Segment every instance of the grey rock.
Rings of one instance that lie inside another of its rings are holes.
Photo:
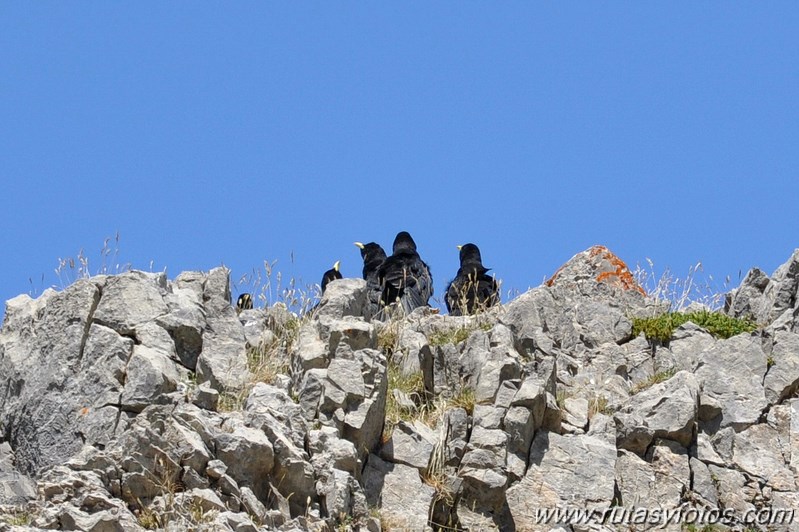
[[[257,520],[262,522],[266,520],[267,510],[265,506],[261,502],[250,488],[245,486],[240,488],[241,500],[243,509]],[[288,514],[286,517],[290,517]]]
[[[337,518],[353,515],[353,491],[357,489],[357,482],[349,473],[333,468],[327,474],[323,476],[317,484],[317,492],[323,502],[323,506],[326,514]]]
[[[617,344],[630,337],[632,332],[632,322],[625,315],[622,309],[608,304],[602,301],[582,301],[576,306],[574,319],[579,326],[581,341],[589,347],[595,347],[607,343]]]
[[[276,457],[272,477],[276,479],[275,489],[289,500],[289,505],[293,516],[302,515],[307,509],[308,503],[314,504],[317,502],[314,473],[313,467],[300,450],[288,445],[287,440],[275,441]]]
[[[650,505],[654,507],[660,504],[659,495],[655,490],[658,486],[655,472],[649,463],[629,451],[621,450],[616,463],[616,477],[621,499],[620,504],[629,507],[635,506],[646,507]],[[662,501],[666,506],[670,506],[672,501]]]
[[[785,456],[779,448],[779,432],[767,424],[757,424],[735,435],[732,460],[739,470],[762,479],[769,486],[778,491],[797,491],[797,486],[793,472],[789,469]]]
[[[227,496],[231,496],[237,499],[240,499],[240,491],[238,486],[234,479],[227,475],[223,475],[219,478],[218,478],[215,484],[215,488],[222,494]]]
[[[92,319],[100,299],[100,289],[90,280],[80,280],[61,293],[48,291],[37,300],[22,297],[9,301],[0,339],[0,372],[4,377],[0,385],[0,423],[5,429],[5,435],[15,452],[17,466],[21,472],[31,475],[43,467],[62,462],[81,448],[84,439],[103,444],[113,437],[116,425],[107,423],[109,418],[105,401],[117,404],[127,349],[132,343],[122,341],[111,331],[91,327]],[[92,332],[103,331],[106,350],[98,347],[97,342],[89,342]],[[98,364],[109,362],[108,370],[101,370]]]
[[[364,399],[347,403],[341,430],[342,437],[354,443],[361,454],[361,460],[365,460],[367,454],[372,450],[376,450],[383,429],[388,381],[387,370],[387,363],[384,356],[380,352],[367,349],[361,349],[354,354],[360,362],[365,386],[368,393]]]
[[[209,271],[203,286],[203,298],[206,314],[206,328],[203,334],[202,352],[198,356],[196,367],[198,382],[210,381],[212,387],[220,391],[235,391],[240,389],[247,380],[250,374],[247,367],[246,342],[243,327],[230,303],[229,272],[226,268],[220,267]]]
[[[672,355],[675,363],[675,368],[678,370],[694,371],[699,361],[699,354],[713,346],[716,341],[714,337],[705,330],[691,322],[687,322],[676,329],[673,334],[668,349]]]
[[[259,498],[265,498],[268,493],[267,483],[274,466],[274,450],[271,443],[263,432],[244,426],[239,426],[229,433],[221,433],[216,436],[216,455],[219,460],[223,461],[228,468],[227,472],[241,486],[249,486]]]
[[[519,389],[511,403],[511,407],[523,407],[529,409],[532,415],[532,431],[539,429],[543,424],[547,406],[547,390],[545,384],[537,377],[527,377],[521,384]]]
[[[287,444],[299,448],[304,447],[308,428],[301,406],[294,401],[285,390],[276,386],[259,382],[254,385],[245,401],[244,408],[245,422],[253,427],[261,428],[271,438],[274,433],[273,443],[278,438],[291,440]]]
[[[101,478],[97,473],[90,471],[73,471],[63,466],[55,466],[44,473],[40,480],[40,503],[53,511],[44,513],[34,520],[34,526],[42,528],[63,528],[73,530],[100,531],[113,531],[142,530],[124,502],[114,497],[107,491]]]
[[[361,363],[357,360],[347,360],[339,358],[335,358],[330,361],[327,374],[328,381],[333,385],[333,388],[340,392],[340,398],[334,401],[338,406],[342,406],[351,402],[356,402],[365,398],[366,394],[365,384],[361,371]],[[331,387],[326,387],[326,398],[332,398]]]
[[[166,277],[163,273],[150,273],[139,271],[131,271],[115,276],[109,277],[103,287],[102,297],[93,316],[94,320],[100,325],[104,325],[123,335],[131,335],[135,334],[136,327],[168,313],[169,309],[164,299],[167,292]]]
[[[390,439],[384,443],[380,450],[379,456],[385,461],[407,465],[415,468],[422,472],[427,470],[430,459],[436,440],[436,436],[429,428],[418,422],[411,424],[401,420],[393,429]]]
[[[497,429],[485,429],[476,425],[472,430],[471,435],[459,468],[458,474],[464,481],[464,486],[471,494],[478,494],[483,505],[494,506],[501,502],[502,496],[508,482],[506,467],[506,460],[508,436],[504,431]]]
[[[502,428],[502,423],[507,411],[507,408],[497,407],[493,405],[477,404],[474,407],[473,415],[474,425],[487,429],[498,429]]]
[[[196,470],[188,466],[181,467],[180,482],[183,487],[187,489],[192,489],[196,488],[201,489],[205,489],[210,486],[210,482],[208,478],[199,474]]]
[[[762,325],[770,324],[786,311],[795,308],[797,289],[799,285],[799,250],[797,248],[787,262],[778,267],[770,278],[757,268],[750,271],[738,289],[728,294],[724,309],[732,316],[752,319]]]
[[[368,452],[375,449],[379,443],[384,422],[385,410],[385,386],[375,399],[366,399],[359,403],[356,408],[346,413],[343,425],[343,437],[352,442],[360,452],[360,457],[362,461]]]
[[[312,369],[322,369],[327,366],[329,353],[329,348],[328,343],[319,338],[316,323],[304,323],[300,328],[298,340],[298,347],[293,356],[293,364],[295,368],[295,372],[300,375]]]
[[[328,340],[329,349],[330,353],[335,353],[340,344],[345,344],[353,351],[357,351],[363,349],[373,349],[377,347],[377,336],[375,327],[371,324],[365,322],[358,318],[348,316],[337,320],[321,319],[319,322],[321,330],[321,337]]]
[[[791,332],[779,331],[775,335],[771,354],[769,358],[774,363],[768,369],[763,383],[768,404],[775,404],[794,394],[799,386],[799,335]]]
[[[324,397],[325,385],[327,382],[327,369],[311,369],[304,373],[302,380],[297,389],[300,409],[304,418],[309,421],[315,419],[321,402]]]
[[[604,509],[609,507],[614,496],[616,453],[615,446],[595,437],[583,435],[560,435],[540,430],[534,438],[530,454],[530,464],[526,476],[507,490],[506,495],[508,511],[517,530],[532,530],[541,529],[541,524],[535,521],[535,508],[578,507],[590,509]],[[555,523],[548,523],[545,529],[551,528]]]
[[[661,505],[675,507],[680,503],[683,495],[690,487],[690,468],[688,452],[681,444],[668,440],[657,440],[647,454],[647,460],[655,472],[656,482],[653,504],[658,501]]]
[[[37,495],[37,487],[35,482],[27,476],[22,474],[15,468],[13,451],[7,441],[0,444],[0,505],[11,505],[20,506],[31,500],[35,499]]]
[[[543,334],[543,330],[549,325],[545,319],[556,311],[556,302],[550,291],[544,287],[539,287],[528,291],[506,305],[504,314],[501,318],[501,323],[510,329],[527,356],[534,356],[536,352],[547,353],[551,350],[552,338]]]
[[[508,435],[508,454],[506,458],[508,472],[516,479],[523,477],[526,471],[530,446],[536,429],[535,424],[535,418],[531,410],[523,406],[513,406],[508,410],[504,420],[504,430]]]
[[[510,407],[521,385],[521,379],[513,379],[511,380],[506,380],[501,382],[495,398],[494,405],[506,410]]]
[[[589,403],[587,399],[583,398],[566,398],[564,402],[565,406],[564,416],[562,420],[565,423],[573,427],[582,431],[588,426],[588,413]]]
[[[475,402],[494,402],[497,393],[502,382],[512,379],[518,379],[521,375],[521,369],[518,359],[515,355],[515,352],[507,348],[497,347],[491,349],[489,354],[480,368],[475,389]]]
[[[329,467],[345,471],[358,478],[362,468],[362,464],[359,458],[357,450],[352,442],[339,438],[337,429],[329,427],[322,427],[317,430],[311,430],[308,434],[308,447],[311,454],[311,461],[316,471],[320,471]]]
[[[214,479],[218,479],[225,475],[228,468],[222,460],[215,459],[208,461],[205,472],[208,477]]]
[[[615,445],[616,441],[616,428],[614,419],[607,415],[597,412],[590,418],[588,431],[586,431],[586,435],[594,437],[603,440],[612,445]]]
[[[546,406],[544,413],[543,421],[541,427],[542,429],[550,432],[561,433],[562,412],[557,403],[556,397],[547,391],[546,398]]]
[[[240,512],[223,511],[216,515],[210,525],[214,530],[231,530],[237,532],[257,532],[258,528],[250,516],[244,513]]]
[[[409,375],[422,370],[422,360],[429,359],[431,355],[429,343],[426,336],[422,333],[406,327],[399,332],[398,339],[398,344],[399,366],[403,375]]]
[[[698,459],[707,464],[712,464],[722,466],[725,464],[725,460],[717,453],[709,436],[703,432],[699,432],[697,435],[696,449],[695,454]],[[731,436],[734,437],[734,431],[730,431],[732,432]]]
[[[757,320],[767,316],[770,312],[764,300],[764,291],[771,281],[766,273],[758,268],[752,268],[746,275],[739,288],[727,295],[725,305],[725,311],[733,317],[742,318],[748,318]]]
[[[213,388],[207,383],[201,383],[194,391],[192,395],[192,403],[201,408],[216,412],[219,400],[219,392]]]
[[[719,430],[711,437],[711,442],[713,450],[723,459],[723,465],[732,461],[733,448],[736,431],[731,427],[726,427],[726,428]]]
[[[791,416],[790,427],[791,435],[795,435],[799,434],[799,399],[792,399],[790,402]],[[795,470],[799,470],[799,438],[794,437],[792,436],[790,440],[790,465]]]
[[[173,309],[168,314],[157,317],[154,323],[163,330],[167,332],[172,343],[172,347],[180,363],[189,370],[195,370],[198,357],[203,348],[203,334],[207,325],[204,312],[200,301],[195,301],[196,296],[181,298],[181,306]],[[194,295],[192,291],[183,291],[189,294]]]
[[[767,405],[763,383],[767,367],[765,354],[757,337],[745,335],[739,335],[728,339],[718,341],[712,346],[701,353],[695,375],[701,387],[699,416],[704,421],[709,421],[721,415],[720,427],[730,426],[739,430],[756,422]]]
[[[735,470],[719,467],[711,464],[708,467],[710,471],[711,477],[717,489],[719,502],[723,507],[732,509],[740,515],[755,508],[753,504],[748,500],[746,486],[746,479],[743,474]]]
[[[441,425],[437,430],[445,435],[446,447],[446,465],[452,467],[457,467],[465,451],[468,441],[469,417],[466,411],[462,408],[454,408],[448,410],[444,416]]]
[[[334,284],[331,284],[325,292],[315,311],[315,316],[319,319],[327,318],[340,319],[347,316],[362,317],[366,316],[367,298],[366,281],[362,279],[349,278],[340,280]]]
[[[136,345],[127,366],[125,385],[120,398],[121,406],[126,410],[139,412],[149,405],[157,402],[165,395],[177,389],[177,383],[180,378],[174,363],[167,354],[141,345]]]
[[[691,457],[689,460],[691,472],[692,484],[692,490],[708,507],[718,507],[718,497],[713,478],[707,465],[697,458]]]
[[[615,415],[618,431],[618,446],[636,453],[642,456],[655,437],[670,439],[680,442],[685,448],[690,444],[697,415],[699,390],[696,380],[693,375],[685,371],[680,371],[669,380],[652,386],[634,396],[634,402]]]
[[[642,334],[628,343],[618,347],[614,344],[605,344],[599,348],[603,351],[619,350],[621,351],[624,363],[623,367],[610,368],[614,370],[611,374],[603,375],[604,379],[610,378],[614,375],[626,375],[633,386],[647,380],[658,371],[665,369],[672,369],[673,365],[662,369],[657,367],[657,358],[653,357],[652,350],[649,343]],[[597,361],[592,361],[592,366],[598,366]],[[659,349],[655,353],[663,350]]]
[[[435,494],[435,489],[423,483],[416,468],[400,464],[393,464],[383,461],[375,455],[370,455],[363,476],[363,484],[368,503],[374,507],[379,507],[381,518],[384,522],[390,523],[392,529],[428,530],[428,519]]]
[[[236,318],[232,308],[228,314],[214,319],[209,316],[208,323],[209,329],[215,332],[204,335],[203,349],[197,360],[197,377],[199,382],[210,381],[212,387],[221,391],[235,391],[240,389],[250,376],[247,366],[246,343],[241,325]]]
[[[774,519],[786,519],[781,522],[777,520],[774,521],[775,524],[780,524],[786,530],[792,532],[799,530],[799,524],[796,519],[797,509],[799,506],[799,493],[793,492],[784,493],[782,492],[774,492],[772,495],[771,508],[774,512]]]

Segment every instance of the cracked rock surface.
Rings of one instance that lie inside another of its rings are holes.
[[[0,338],[0,529],[141,530],[616,530],[619,523],[540,522],[539,509],[571,507],[602,513],[614,508],[715,508],[732,512],[723,526],[742,531],[744,512],[799,507],[799,249],[771,277],[755,268],[727,298],[723,313],[756,321],[758,330],[723,339],[688,321],[663,343],[633,336],[633,320],[662,314],[669,305],[646,296],[621,260],[605,247],[596,246],[574,256],[548,282],[484,314],[453,318],[420,308],[401,320],[381,322],[364,315],[368,307],[366,283],[359,279],[334,280],[313,312],[299,317],[281,305],[238,312],[230,306],[229,271],[185,272],[174,278],[138,271],[79,280],[60,293],[50,289],[36,299],[23,295],[8,301]],[[768,530],[799,530],[799,515],[795,524],[770,524]],[[629,530],[656,529],[660,524],[625,523]]]

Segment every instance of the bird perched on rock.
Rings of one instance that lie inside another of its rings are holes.
[[[460,267],[455,278],[447,286],[445,301],[449,314],[455,316],[472,314],[480,310],[484,310],[499,303],[500,299],[498,284],[493,277],[486,275],[489,270],[483,266],[479,249],[475,244],[470,243],[457,247],[460,251]]]
[[[380,245],[374,242],[364,244],[360,242],[356,242],[353,244],[359,248],[363,261],[363,277],[367,282],[368,318],[375,316],[380,310],[380,302],[382,289],[378,277],[378,270],[388,256]]]
[[[323,275],[321,285],[321,289],[323,295],[328,284],[334,280],[341,279],[342,275],[339,270],[340,265],[340,261],[336,261],[333,265],[331,269],[327,270]]]
[[[253,308],[253,303],[251,294],[247,293],[242,293],[238,298],[236,306],[236,309],[239,313],[243,310],[248,310]]]
[[[397,234],[393,244],[393,254],[385,260],[378,270],[377,274],[381,289],[381,303],[386,306],[399,302],[406,315],[418,307],[428,305],[428,300],[433,294],[433,286],[432,277],[428,265],[422,261],[416,249],[416,245],[410,234],[404,231]]]

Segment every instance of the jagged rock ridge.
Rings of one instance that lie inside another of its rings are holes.
[[[720,340],[690,322],[680,327],[665,345],[632,336],[632,318],[664,312],[664,304],[647,298],[620,259],[601,246],[574,256],[547,283],[488,313],[473,317],[442,316],[420,309],[399,322],[369,322],[367,284],[356,278],[332,282],[312,316],[299,319],[280,306],[237,313],[230,305],[228,272],[220,267],[207,273],[187,272],[170,281],[164,275],[138,272],[80,280],[62,292],[48,291],[35,301],[24,295],[9,301],[0,339],[0,505],[33,527],[87,530],[116,530],[204,528],[218,530],[431,528],[548,530],[557,524],[536,522],[536,509],[571,506],[602,511],[612,508],[717,508],[731,511],[731,525],[751,510],[799,508],[799,398],[798,251],[770,277],[755,269],[727,299],[726,313],[758,321],[757,332]],[[416,383],[414,393],[400,390],[402,380]],[[563,529],[586,530],[586,525],[562,523]],[[616,529],[607,522],[591,529]]]

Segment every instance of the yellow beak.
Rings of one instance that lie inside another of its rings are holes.
[[[458,250],[461,250],[462,249],[462,245],[458,245],[456,246]]]
[[[338,272],[339,271],[340,261],[336,261],[333,266],[333,269]]]
[[[354,242],[354,245],[358,247],[360,249],[364,249],[364,244],[360,242]]]

